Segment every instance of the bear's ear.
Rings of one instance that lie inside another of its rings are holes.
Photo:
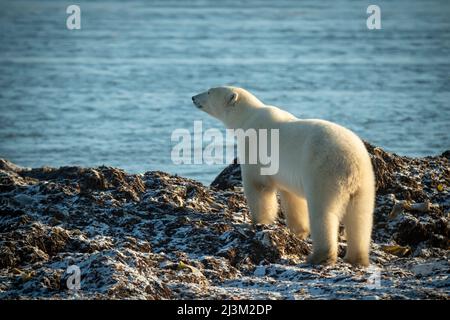
[[[237,103],[238,99],[239,96],[237,92],[232,92],[228,95],[227,100],[227,106],[233,106]]]

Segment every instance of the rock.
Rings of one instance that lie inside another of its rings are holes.
[[[237,159],[234,159],[233,163],[228,166],[214,179],[210,186],[217,189],[222,190],[226,190],[231,189],[231,190],[235,187],[242,187],[241,178],[241,173],[240,166],[237,162]]]
[[[373,290],[366,286],[372,271],[352,267],[342,261],[346,243],[342,238],[339,244],[339,262],[334,266],[312,267],[304,263],[311,249],[311,241],[299,239],[286,228],[282,214],[273,226],[252,225],[240,183],[240,169],[236,163],[229,166],[207,187],[196,181],[156,171],[138,175],[128,174],[120,169],[102,166],[97,168],[63,167],[22,168],[6,160],[0,161],[0,299],[46,298],[57,299],[175,299],[322,298],[325,291],[330,299],[373,297]],[[397,156],[367,144],[375,169],[378,187],[371,259],[375,268],[381,269],[388,283],[377,291],[377,296],[384,298],[448,298],[448,265],[449,174],[448,157],[442,156],[415,159]],[[69,290],[66,285],[69,278],[68,267],[75,265],[80,269],[81,290]],[[425,262],[430,270],[436,270],[422,281],[408,270]],[[395,217],[388,218],[393,206],[400,201],[407,203]],[[416,203],[428,203],[426,210],[416,210]]]
[[[17,165],[5,159],[0,159],[0,170],[12,172],[16,172],[24,170],[24,168]]]

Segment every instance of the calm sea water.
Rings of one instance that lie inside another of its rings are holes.
[[[212,86],[227,84],[245,87],[269,104],[277,105],[302,118],[322,118],[345,125],[370,142],[402,155],[419,156],[438,154],[450,147],[450,4],[449,0],[433,1],[244,1],[76,1],[81,8],[81,30],[66,30],[66,9],[70,1],[19,1],[0,1],[0,156],[24,166],[61,165],[97,166],[102,164],[121,167],[132,172],[163,170],[209,183],[225,165],[174,165],[170,158],[172,131],[177,128],[193,129],[193,120],[202,120],[204,128],[221,128],[221,124],[192,107],[191,96]],[[381,7],[382,30],[367,30],[366,25],[366,7],[373,3]]]

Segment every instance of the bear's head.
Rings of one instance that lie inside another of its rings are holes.
[[[232,127],[235,123],[235,118],[241,118],[243,114],[244,109],[261,106],[263,104],[257,98],[247,91],[241,88],[226,86],[221,87],[216,87],[192,97],[192,101],[196,107],[216,118],[224,123],[228,127]]]

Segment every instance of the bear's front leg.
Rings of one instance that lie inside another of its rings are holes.
[[[273,187],[252,181],[251,179],[245,179],[243,176],[244,193],[246,197],[247,203],[249,207],[253,224],[269,224],[273,223],[276,219],[278,211],[278,205],[276,195],[276,191]]]

